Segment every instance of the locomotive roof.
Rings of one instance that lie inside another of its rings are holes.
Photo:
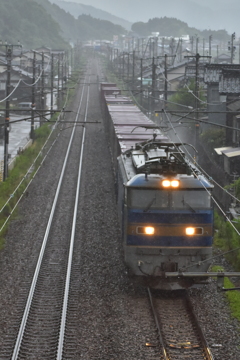
[[[161,180],[169,178],[163,175],[154,174],[150,174],[146,176],[145,174],[136,174],[132,179],[127,182],[126,186],[129,187],[136,188],[157,189],[161,189]],[[197,178],[193,175],[179,174],[175,176],[174,175],[174,179],[178,179],[179,181],[179,186],[176,190],[191,189],[212,189],[213,185],[204,177],[200,174]]]

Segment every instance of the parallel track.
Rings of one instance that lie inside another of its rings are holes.
[[[71,275],[72,261],[79,197],[86,128],[84,126],[81,137],[81,145],[79,138],[75,133],[77,124],[79,120],[80,112],[84,108],[85,113],[84,123],[87,119],[89,100],[89,86],[83,86],[82,93],[64,162],[48,222],[40,253],[33,278],[25,308],[19,329],[11,359],[13,360],[22,359],[62,359],[64,340],[65,327],[68,307],[68,299]],[[76,174],[70,174],[74,180],[69,187],[69,164],[73,158],[72,154],[74,154],[76,170]],[[59,234],[59,222],[63,228],[61,236]],[[65,202],[66,196],[66,192],[69,192],[69,201]],[[79,156],[75,155],[76,146],[79,150]],[[71,230],[69,235],[69,223],[71,222]],[[87,87],[87,95],[84,94]]]

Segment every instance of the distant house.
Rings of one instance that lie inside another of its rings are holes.
[[[222,152],[223,157],[224,161],[224,171],[225,171],[230,175],[234,173],[240,174],[240,147],[236,147],[238,148],[232,148],[224,150]]]
[[[186,62],[176,65],[178,66],[173,66],[169,68],[168,69],[167,77],[168,87],[168,92],[170,96],[172,94],[170,93],[174,93],[177,91],[180,84],[185,78],[185,70]],[[161,69],[161,70],[158,74],[158,78],[159,78],[161,82],[162,79],[162,84],[164,84],[165,80],[165,75],[164,77],[163,69]]]
[[[38,53],[42,53],[42,51],[45,55],[46,54],[50,55],[52,53],[52,49],[48,47],[44,46],[40,47],[36,49],[35,49]]]
[[[209,114],[208,118],[210,122],[216,123],[222,125],[226,125],[227,123],[226,113],[227,107],[227,102],[232,101],[238,96],[239,87],[238,82],[239,82],[240,68],[240,64],[206,64],[204,68],[204,82],[207,86],[207,110]]]
[[[234,99],[227,104],[227,112],[228,110],[226,117],[226,124],[229,128],[226,128],[226,144],[227,146],[231,146],[240,147],[240,131],[237,130],[238,129],[240,130],[240,99]]]
[[[213,58],[212,60],[214,63],[223,64],[231,64],[231,56],[228,54],[223,54],[225,53],[221,54]]]
[[[23,71],[11,69],[11,73],[10,92],[11,92],[15,89],[10,98],[10,101],[14,99],[15,102],[26,101],[31,101],[31,94],[32,90],[31,87],[26,86],[23,82],[30,84],[32,83],[32,75]],[[6,95],[7,70],[0,73],[0,99],[4,99]]]

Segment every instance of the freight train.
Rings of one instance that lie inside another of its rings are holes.
[[[206,282],[207,272],[211,264],[213,237],[213,210],[212,195],[213,185],[185,155],[187,144],[173,143],[167,136],[163,135],[159,127],[144,114],[140,110],[129,97],[122,94],[115,84],[102,83],[100,87],[101,103],[104,116],[105,127],[109,140],[116,181],[117,205],[124,250],[125,261],[129,274],[141,283],[153,288],[169,290],[182,289],[195,286],[200,286]]]

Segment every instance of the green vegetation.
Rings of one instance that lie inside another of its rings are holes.
[[[236,290],[237,291],[227,291],[225,294],[226,297],[229,303],[230,308],[232,316],[240,321],[240,292]],[[235,286],[231,281],[229,278],[225,277],[224,280],[224,288],[227,289],[234,288]],[[222,267],[218,266],[213,266],[212,269],[213,272],[224,271],[224,270]]]
[[[116,25],[110,22],[111,21],[96,19],[94,18],[89,15],[82,15],[78,17],[77,24],[78,38],[81,40],[88,40],[92,39],[92,40],[96,39],[103,40],[112,40],[114,35],[127,34],[127,31],[120,26],[121,25]]]
[[[209,128],[200,135],[200,139],[202,144],[211,151],[213,151],[215,147],[216,148],[224,146],[226,134],[225,133],[225,129],[221,128],[222,129],[218,128],[214,127],[215,128]]]
[[[238,179],[231,184],[225,187],[227,189],[234,190],[234,193],[237,198],[240,199],[240,178]]]
[[[225,252],[232,251],[226,255],[227,260],[232,264],[237,271],[240,271],[240,250],[234,250],[240,248],[240,237],[230,223],[217,213],[215,213],[215,230],[214,245],[220,249]],[[240,233],[240,220],[235,220],[234,225]]]
[[[88,15],[80,15],[77,20],[70,14],[66,12],[55,4],[51,4],[48,0],[7,0],[0,0],[0,10],[1,14],[0,21],[0,31],[2,41],[6,41],[11,44],[17,44],[19,40],[24,48],[35,48],[45,46],[56,49],[67,49],[70,47],[69,42],[74,42],[95,39],[101,39],[112,40],[114,35],[127,34],[126,30],[120,26],[107,21],[96,19]]]
[[[48,122],[34,131],[35,136],[34,143],[19,156],[16,159],[13,169],[9,171],[9,175],[5,182],[0,182],[0,211],[0,230],[5,223],[10,214],[14,219],[18,214],[17,207],[14,209],[32,177],[37,170],[43,158],[42,148],[44,144],[49,136],[51,129],[49,123]],[[67,85],[70,89],[66,95],[69,97],[62,100],[62,106],[66,101],[70,104],[75,93],[75,87],[82,73],[82,68],[85,63],[83,57],[78,64],[78,69],[73,74],[71,79]],[[0,250],[4,245],[4,240],[8,227],[8,222],[4,227],[0,234]],[[52,116],[51,121],[52,122],[56,121],[59,114],[56,113]],[[30,172],[26,175],[28,171],[33,164],[34,164]],[[53,140],[56,136],[52,134],[51,136]],[[50,142],[52,141],[50,137]]]
[[[183,110],[183,107],[179,105],[182,105],[194,108],[196,107],[196,99],[194,95],[193,95],[195,91],[195,82],[192,78],[189,83],[188,86],[180,87],[178,91],[173,95],[169,98],[169,102],[168,107],[169,110]],[[203,90],[201,89],[200,88],[198,96],[199,98],[202,102],[206,101]],[[203,107],[206,105],[200,102],[199,106]]]
[[[153,32],[159,32],[160,36],[167,37],[180,37],[185,34],[187,34],[190,36],[195,36],[196,33],[201,38],[208,38],[211,34],[214,39],[218,40],[225,41],[229,40],[229,35],[226,30],[220,30],[216,31],[212,30],[205,30],[201,31],[195,28],[190,27],[184,22],[175,18],[161,17],[163,18],[156,18],[150,19],[147,23],[141,22],[137,22],[132,25],[132,31],[136,32],[139,36],[149,36]]]
[[[4,208],[0,214],[0,227],[1,229],[7,218],[11,213],[27,185],[34,173],[34,171],[29,176],[24,179],[24,177],[31,165],[34,161],[42,147],[48,136],[50,132],[49,125],[45,124],[45,125],[39,128],[35,132],[35,141],[33,145],[25,150],[20,156],[16,158],[16,161],[13,169],[9,171],[9,175],[6,181],[0,183],[0,209]],[[7,230],[7,226],[3,230],[0,235],[0,249],[4,242],[4,236]],[[21,185],[15,193],[14,191],[20,183],[22,179],[23,181]],[[35,171],[38,166],[38,164],[41,159],[40,157],[35,165]],[[10,198],[10,200],[7,204],[7,202]],[[15,215],[18,213],[16,211]]]
[[[39,47],[43,45],[56,48],[67,48],[68,46],[67,42],[61,37],[60,32],[61,31],[60,27],[45,10],[45,9],[34,1],[30,0],[0,0],[0,10],[1,14],[0,21],[0,31],[2,40],[12,44],[18,44],[18,39],[25,48]]]
[[[69,13],[59,7],[55,4],[51,4],[48,0],[34,0],[39,4],[44,7],[47,12],[58,24],[61,29],[61,33],[64,38],[73,42],[98,39],[99,40],[112,40],[114,35],[126,34],[127,32],[122,26],[113,24],[112,22],[105,20],[96,19],[89,15],[80,15],[77,20]]]

